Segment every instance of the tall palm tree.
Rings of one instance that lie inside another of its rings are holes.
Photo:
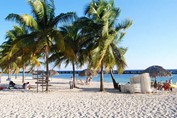
[[[60,50],[64,49],[64,43],[63,38],[61,34],[58,30],[56,26],[57,26],[59,22],[65,22],[71,20],[75,17],[75,14],[72,12],[70,12],[66,14],[63,13],[56,16],[55,15],[54,10],[55,12],[55,7],[54,2],[53,0],[47,1],[49,0],[29,0],[29,5],[31,6],[33,17],[31,15],[25,14],[21,15],[15,14],[10,14],[5,18],[8,20],[13,20],[22,25],[24,25],[28,27],[31,31],[32,32],[28,35],[24,36],[22,40],[24,41],[22,42],[27,44],[25,45],[33,45],[34,48],[32,49],[34,53],[34,55],[37,55],[43,53],[45,54],[46,72],[47,72],[46,79],[47,84],[46,89],[47,92],[48,90],[49,70],[49,63],[48,61],[50,49],[54,42],[54,44],[56,44],[58,50]],[[25,39],[26,42],[24,42]]]
[[[22,83],[24,83],[24,71],[25,65],[26,67],[29,63],[38,64],[39,66],[39,63],[36,57],[32,56],[32,52],[30,52],[30,48],[33,48],[26,45],[20,45],[17,43],[21,38],[21,36],[28,34],[28,30],[24,27],[16,26],[14,26],[13,30],[9,30],[6,34],[6,39],[8,40],[4,42],[1,46],[1,50],[0,57],[1,55],[0,64],[4,71],[7,69],[9,70],[10,68],[14,73],[18,73],[20,70],[20,68],[23,68],[23,72]]]
[[[95,68],[95,70],[99,69],[101,70],[100,75],[100,91],[104,91],[103,80],[104,82],[103,75],[103,69],[109,70],[113,68],[114,65],[117,65],[120,73],[121,71],[121,70],[125,68],[125,64],[126,65],[122,54],[118,52],[121,52],[119,48],[116,45],[115,40],[118,39],[122,39],[119,37],[123,37],[124,33],[122,30],[124,30],[128,28],[132,23],[130,20],[127,20],[122,23],[117,23],[116,25],[117,17],[118,17],[120,13],[120,9],[115,7],[114,2],[114,0],[107,1],[105,0],[99,0],[95,2],[96,1],[92,0],[92,2],[86,7],[85,14],[86,14],[96,22],[96,23],[101,24],[103,25],[102,29],[98,32],[97,33],[98,38],[95,40],[97,43],[97,47],[91,52],[92,58],[90,66],[94,68]]]
[[[60,27],[60,31],[62,34],[64,38],[65,46],[65,50],[61,52],[59,52],[53,53],[53,54],[50,59],[53,61],[55,61],[55,65],[56,65],[60,66],[63,61],[67,67],[69,63],[71,63],[73,70],[73,86],[76,87],[76,66],[78,66],[78,67],[83,65],[83,64],[79,59],[82,55],[80,54],[82,49],[82,47],[81,47],[84,42],[84,36],[81,31],[81,28],[75,23],[74,23],[70,25],[66,25],[62,27]]]
[[[88,61],[87,55],[89,55],[89,50],[94,46],[89,44],[93,44],[92,38],[93,38],[95,33],[100,26],[92,22],[94,21],[86,17],[82,17],[77,19],[70,25],[66,25],[62,27],[60,27],[60,31],[62,34],[64,38],[65,46],[65,50],[63,51],[57,52],[55,49],[56,46],[52,46],[54,47],[53,54],[51,55],[50,60],[51,62],[55,62],[55,67],[56,65],[60,67],[61,65],[61,63],[65,63],[65,66],[68,66],[69,63],[71,63],[73,70],[73,86],[77,88],[76,85],[75,67],[81,67],[85,64],[84,63]]]
[[[21,51],[21,49],[19,52],[19,48],[14,45],[17,40],[17,37],[20,35],[24,34],[26,31],[25,32],[24,28],[18,26],[14,26],[13,30],[9,30],[6,34],[6,39],[8,40],[4,42],[1,46],[1,50],[0,57],[1,55],[0,64],[1,66],[4,71],[8,70],[8,74],[10,78],[10,70],[15,72],[18,73],[20,68],[15,62],[15,60],[18,54],[19,57],[19,55]]]

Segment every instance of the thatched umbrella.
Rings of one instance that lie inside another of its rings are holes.
[[[86,69],[82,71],[79,73],[79,76],[96,76],[98,74],[93,72],[95,71],[88,69]]]
[[[43,70],[39,70],[35,71],[36,70],[32,70],[28,72],[34,75],[39,75],[43,73],[44,71]]]
[[[56,71],[52,69],[53,70],[49,70],[49,76],[59,75],[58,74],[60,73]]]
[[[46,77],[46,72],[42,70],[39,70],[35,71],[33,70],[29,73],[32,73],[34,75],[41,75],[42,77]],[[52,76],[60,74],[56,71],[52,69],[53,70],[49,70],[49,76]]]
[[[153,65],[155,66],[151,66],[144,70],[142,73],[149,73],[149,74],[151,78],[155,78],[155,81],[154,86],[156,89],[157,85],[156,77],[167,77],[171,76],[171,73],[162,67],[161,66]]]
[[[151,78],[162,77],[167,77],[171,76],[171,73],[162,67],[161,66],[153,65],[155,66],[151,66],[144,70],[142,73],[149,73],[149,74]]]
[[[56,71],[54,70],[53,70],[49,70],[49,77],[56,75],[60,74]],[[43,74],[42,77],[47,77],[47,73],[45,72],[44,76]]]

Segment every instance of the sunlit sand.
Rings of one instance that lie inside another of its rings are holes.
[[[167,92],[161,92],[149,94],[139,94],[121,93],[118,91],[113,89],[112,83],[104,83],[106,92],[99,92],[99,82],[91,82],[90,85],[78,85],[79,89],[70,89],[69,82],[71,80],[57,79],[53,79],[49,82],[52,86],[49,87],[49,92],[42,92],[41,85],[37,94],[36,83],[35,85],[36,80],[30,78],[26,78],[26,83],[28,80],[33,87],[34,88],[30,90],[16,89],[8,90],[10,89],[0,90],[0,106],[1,110],[0,115],[2,117],[35,118],[48,118],[69,117],[73,117],[77,118],[82,117],[124,117],[128,118],[133,117],[177,117],[177,91]],[[12,79],[20,88],[22,84],[20,79],[15,79]],[[1,85],[7,85],[6,77],[3,77]]]

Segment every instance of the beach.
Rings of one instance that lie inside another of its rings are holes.
[[[96,117],[102,118],[100,117],[107,118],[132,118],[130,117],[140,118],[145,117],[152,118],[156,117],[157,118],[165,117],[169,118],[173,118],[177,117],[177,94],[176,90],[169,92],[160,92],[148,94],[134,93],[136,94],[125,93],[121,93],[117,90],[114,90],[112,83],[104,83],[106,92],[99,92],[99,82],[91,82],[90,85],[78,85],[79,89],[70,89],[69,82],[71,80],[61,79],[51,79],[50,84],[53,85],[49,87],[49,92],[42,92],[41,86],[38,93],[37,92],[35,82],[37,81],[28,77],[25,81],[29,81],[33,87],[31,90],[15,89],[10,89],[12,90],[6,89],[0,91],[0,107],[1,109],[0,116],[4,118],[63,118],[61,117],[69,118],[88,118],[93,117],[98,118]],[[12,78],[13,81],[20,87],[22,84],[20,79],[16,79]],[[1,85],[6,85],[9,83],[5,79],[5,77],[2,77]]]

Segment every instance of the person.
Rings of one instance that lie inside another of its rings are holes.
[[[154,83],[154,88],[157,88],[158,84],[157,86],[157,82],[156,77]]]
[[[162,90],[163,86],[164,85],[160,82],[158,82],[157,86],[157,90]]]
[[[172,84],[172,78],[170,78],[169,81],[170,84]]]
[[[8,86],[9,89],[13,88],[16,89],[15,85],[17,85],[12,81],[9,82],[9,88]]]
[[[11,78],[7,78],[6,81],[11,81]]]
[[[164,90],[168,90],[169,92],[170,88],[171,88],[168,80],[167,79],[163,86]]]
[[[29,89],[30,90],[32,88],[30,84],[28,83],[30,82],[27,82],[23,84],[22,87],[22,88],[26,90]]]
[[[169,79],[169,84],[172,84],[172,78]],[[172,88],[169,89],[172,91]]]

